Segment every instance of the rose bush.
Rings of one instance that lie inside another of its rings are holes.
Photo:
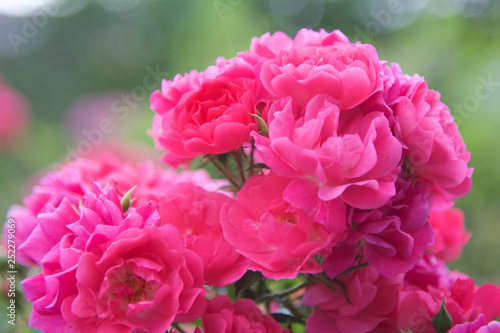
[[[470,191],[473,169],[467,166],[470,158],[450,111],[421,76],[406,76],[398,65],[380,61],[374,46],[350,41],[340,32],[302,30],[293,39],[280,32],[253,38],[249,49],[230,59],[220,58],[205,70],[176,76],[151,95],[151,106],[155,113],[150,134],[171,169],[165,170],[149,162],[131,164],[110,156],[77,160],[40,179],[21,205],[12,206],[7,216],[17,223],[18,262],[40,269],[22,282],[28,300],[34,304],[29,324],[46,332],[243,332],[498,332],[500,287],[489,283],[479,285],[466,274],[449,270],[446,263],[457,259],[471,235],[465,230],[464,213],[454,206],[454,200]],[[215,181],[203,170],[176,170],[206,167]],[[4,244],[13,239],[6,228]]]

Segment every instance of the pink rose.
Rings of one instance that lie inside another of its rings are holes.
[[[354,210],[352,214],[352,226],[345,243],[350,244],[352,253],[364,256],[367,262],[381,274],[389,278],[401,273],[405,273],[412,269],[433,242],[433,232],[427,220],[429,213],[431,198],[427,192],[427,186],[421,182],[415,182],[402,172],[396,183],[397,193],[386,206],[370,211]],[[329,271],[334,263],[328,258],[322,263],[326,273],[333,277]],[[334,272],[339,272],[337,268]]]
[[[474,321],[479,315],[483,315],[486,322],[492,321],[500,315],[500,287],[492,284],[485,284],[481,286],[476,286],[473,280],[464,274],[457,274],[452,272],[442,276],[445,281],[437,283],[438,287],[431,285],[426,286],[406,285],[401,292],[399,296],[399,300],[397,320],[397,325],[398,329],[406,330],[408,328],[413,332],[429,333],[435,331],[432,324],[432,318],[436,315],[440,308],[443,300],[445,301],[445,306],[451,317],[454,326],[468,322]],[[426,274],[423,271],[419,274]]]
[[[268,278],[278,280],[284,278],[294,278],[299,273],[318,273],[323,270],[314,257],[317,254],[322,254],[326,247],[344,235],[328,231],[323,225],[312,220],[301,211],[284,200],[283,193],[290,180],[271,173],[265,176],[254,176],[248,179],[241,191],[237,193],[235,202],[231,205],[224,206],[221,212],[221,222],[225,238],[240,253],[251,260],[250,269],[260,271]]]
[[[282,176],[298,179],[292,183],[296,192],[304,191],[303,187],[309,187],[307,179],[312,179],[320,186],[317,195],[324,202],[339,198],[349,205],[363,209],[377,208],[385,204],[395,193],[394,183],[399,173],[402,148],[398,140],[392,135],[388,121],[381,112],[372,112],[365,114],[359,109],[341,110],[335,101],[326,95],[317,95],[307,103],[300,103],[291,98],[284,98],[277,101],[272,105],[269,114],[269,138],[254,133],[256,146],[264,161],[273,171]],[[293,205],[302,205],[298,201]]]
[[[265,88],[274,96],[278,98],[290,96],[298,100],[307,101],[320,94],[326,94],[339,101],[342,109],[348,109],[357,106],[383,87],[382,81],[379,74],[386,64],[379,61],[375,48],[371,45],[357,43],[351,44],[344,35],[337,31],[328,34],[324,31],[316,32],[301,30],[288,49],[280,50],[275,57],[265,62],[262,66],[260,77]],[[270,52],[260,51],[269,56],[274,48],[271,42]],[[268,40],[274,42],[273,38]]]
[[[381,331],[390,332],[394,327],[394,312],[397,306],[397,296],[402,284],[403,274],[390,279],[383,277],[374,269],[368,266],[343,275],[330,283],[338,292],[334,291],[324,284],[314,284],[308,287],[301,304],[308,306],[312,306],[316,308],[307,320],[306,327],[307,332],[322,333],[364,332]],[[355,264],[361,264],[358,260]]]
[[[256,120],[250,115],[255,113],[257,99],[253,68],[243,60],[235,58],[227,61],[220,60],[216,66],[210,67],[205,72],[200,74],[193,72],[183,77],[176,76],[173,82],[164,81],[161,91],[154,92],[151,97],[151,106],[157,115],[154,121],[153,137],[157,138],[158,144],[169,151],[165,160],[176,162],[189,159],[203,154],[220,154],[229,152],[237,149],[250,140],[250,132],[257,129]],[[161,119],[161,133],[158,128],[158,115]]]
[[[467,243],[470,237],[470,233],[465,230],[464,215],[463,211],[457,208],[453,208],[442,212],[431,211],[429,222],[435,234],[435,240],[433,255],[447,262],[450,262],[456,260],[460,257],[463,248]]]
[[[4,83],[0,76],[0,149],[8,149],[14,142],[17,139],[26,131],[29,124],[29,106],[24,96]]]
[[[87,192],[82,206],[73,209],[73,213],[62,210],[63,204],[52,214],[46,216],[47,226],[54,230],[61,230],[56,244],[41,260],[42,272],[21,282],[27,297],[34,305],[30,320],[30,326],[45,330],[83,332],[96,332],[105,330],[131,332],[137,329],[153,332],[164,332],[173,321],[193,321],[204,311],[203,265],[199,257],[184,247],[181,236],[173,225],[158,226],[161,221],[155,206],[150,204],[130,209],[123,213],[119,198],[112,187],[106,193],[96,185],[93,192]]]
[[[480,315],[474,322],[470,322],[454,326],[448,333],[500,333],[500,323],[497,321],[492,321],[488,323],[485,322],[484,315]]]
[[[127,96],[127,92],[123,91],[113,91],[109,92],[96,94],[89,94],[79,98],[69,107],[64,117],[64,121],[66,133],[70,135],[76,140],[90,140],[94,146],[99,146],[103,140],[108,141],[111,136],[117,136],[127,128],[126,124],[139,112],[139,107],[137,103],[134,109],[128,105],[122,108],[118,102],[123,100]],[[101,128],[105,128],[106,132],[102,132]],[[108,131],[107,126],[110,126]]]
[[[203,332],[210,333],[214,332],[223,333],[244,333],[248,332],[259,333],[289,333],[290,329],[283,329],[279,323],[275,321],[271,315],[263,315],[261,311],[252,299],[240,299],[232,303],[228,297],[223,295],[216,296],[207,303],[207,308],[205,313],[202,317],[202,322]]]
[[[297,34],[295,38],[291,39],[288,35],[280,31],[276,32],[271,35],[269,32],[259,37],[252,38],[249,51],[239,52],[237,56],[253,64],[258,61],[254,59],[260,59],[264,60],[277,58],[280,55],[286,54],[292,50],[297,50],[306,47],[316,47],[332,45],[337,42],[349,44],[349,40],[343,33],[338,30],[329,33],[322,29],[315,31],[308,29],[301,29]]]
[[[60,205],[64,204],[62,208],[71,212],[73,206],[78,206],[84,199],[86,192],[92,191],[94,182],[103,187],[111,186],[115,189],[120,197],[135,186],[137,186],[132,193],[132,206],[144,205],[151,200],[158,201],[163,195],[166,189],[177,183],[187,183],[196,184],[213,191],[226,184],[226,181],[212,181],[206,172],[202,170],[178,173],[171,170],[160,169],[151,162],[146,162],[135,165],[129,164],[122,161],[110,154],[105,154],[95,159],[81,159],[63,166],[60,171],[48,173],[33,188],[33,192],[23,200],[24,206],[14,205],[10,208],[7,214],[8,218],[13,218],[16,222],[16,239],[18,246],[18,259],[20,263],[27,265],[39,264],[44,255],[59,241],[57,232],[50,225],[44,226],[46,214],[54,212]],[[65,227],[61,230],[66,232]]]
[[[467,275],[458,273],[451,274],[445,262],[432,255],[432,252],[429,252],[424,255],[410,271],[405,274],[405,282],[407,286],[412,286],[412,288],[425,290],[432,288],[437,290],[440,289],[449,290],[458,277],[467,278],[469,277]]]
[[[396,135],[404,145],[405,161],[412,174],[432,183],[442,191],[450,199],[461,197],[470,190],[472,170],[466,166],[470,159],[470,155],[467,151],[464,143],[448,107],[440,101],[440,94],[433,90],[428,89],[426,81],[418,76],[410,78],[399,74],[401,88],[400,97],[394,107],[394,115],[396,122]]]
[[[244,275],[249,265],[249,260],[239,254],[223,237],[220,221],[220,210],[223,205],[231,205],[233,200],[222,194],[208,192],[200,187],[189,184],[177,184],[167,189],[163,198],[159,203],[159,213],[163,222],[174,225],[180,232],[186,247],[194,252],[202,259],[204,266],[204,276],[205,284],[219,287],[223,287],[236,281]]]

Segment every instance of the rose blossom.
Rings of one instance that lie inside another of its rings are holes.
[[[385,63],[379,61],[376,50],[372,45],[357,43],[351,44],[343,34],[337,31],[328,34],[324,31],[314,32],[303,29],[298,34],[288,49],[281,50],[272,58],[265,62],[262,66],[260,77],[265,88],[274,96],[278,98],[289,96],[302,101],[306,101],[320,94],[327,94],[339,101],[342,109],[349,109],[358,105],[383,87],[380,75]],[[267,55],[277,48],[271,43],[277,40],[283,45],[282,39],[265,38],[259,43],[252,43],[256,47],[267,40],[271,42],[268,49],[261,47],[258,50]]]
[[[404,153],[406,157],[407,166],[414,175],[427,181],[439,188],[448,200],[460,197],[469,192],[472,182],[471,177],[473,169],[466,167],[471,155],[466,150],[465,145],[448,107],[440,101],[440,94],[434,90],[428,89],[426,81],[419,76],[409,77],[397,72],[397,67],[395,74],[400,82],[400,96],[393,107],[396,122],[395,129],[396,135],[404,145]]]
[[[157,140],[159,145],[168,150],[165,161],[181,162],[200,155],[226,153],[239,148],[244,143],[250,141],[250,132],[257,129],[256,119],[250,115],[255,113],[256,105],[259,99],[256,95],[256,89],[253,68],[241,59],[236,58],[225,61],[220,59],[216,66],[209,67],[204,73],[191,72],[183,77],[177,75],[173,81],[163,81],[162,90],[154,92],[151,97],[151,107],[156,113],[152,134]]]
[[[333,242],[343,237],[343,235],[328,231],[322,224],[314,222],[301,211],[285,201],[282,195],[290,180],[271,173],[265,176],[254,176],[248,179],[241,190],[237,193],[235,202],[231,205],[224,206],[221,211],[221,222],[225,238],[232,245],[244,256],[252,260],[250,269],[260,271],[268,278],[277,280],[283,278],[294,278],[299,273],[317,273],[323,271],[314,257],[317,254],[322,254],[327,246]]]
[[[248,51],[238,53],[238,56],[244,58],[254,55],[267,59],[273,59],[283,52],[289,52],[293,49],[297,50],[306,47],[316,46],[316,47],[332,45],[337,42],[349,44],[349,40],[341,31],[337,30],[329,33],[322,29],[315,31],[308,29],[301,29],[293,39],[281,31],[274,32],[272,35],[268,32],[259,37],[252,38],[250,47]]]
[[[334,291],[324,284],[314,284],[308,287],[301,304],[308,306],[312,306],[316,308],[307,320],[306,327],[307,332],[321,333],[364,332],[390,332],[394,327],[394,312],[397,307],[397,295],[402,285],[403,275],[401,274],[393,278],[388,279],[379,274],[374,268],[368,266],[340,276],[330,285],[338,291]],[[363,264],[358,259],[356,265]]]
[[[290,329],[283,329],[279,323],[270,315],[263,315],[261,311],[252,299],[240,299],[232,303],[228,296],[222,295],[216,296],[207,303],[207,308],[205,313],[202,317],[202,322],[203,332],[209,333],[213,332],[224,333],[242,333],[246,332],[261,333],[289,333]]]
[[[44,176],[33,188],[33,192],[23,200],[24,206],[16,205],[11,206],[7,214],[8,218],[13,218],[16,222],[16,239],[18,246],[18,259],[20,263],[27,265],[40,264],[40,260],[55,244],[59,240],[50,226],[46,229],[43,225],[45,213],[51,213],[60,206],[63,200],[71,210],[71,205],[78,206],[84,199],[85,193],[92,190],[94,181],[103,187],[112,186],[117,192],[120,197],[135,186],[137,186],[131,194],[132,206],[144,204],[151,200],[158,201],[168,187],[176,183],[187,183],[196,184],[213,191],[227,183],[218,181],[212,181],[206,172],[202,170],[178,173],[171,170],[160,169],[151,162],[145,162],[135,165],[129,164],[122,161],[110,154],[104,154],[94,159],[79,159],[62,167],[58,172],[51,172]]]
[[[223,237],[220,221],[220,210],[222,206],[232,204],[233,199],[219,193],[211,193],[195,185],[182,183],[174,185],[168,189],[159,204],[159,213],[163,222],[174,225],[180,232],[186,247],[196,253],[202,259],[204,266],[204,276],[205,284],[219,287],[223,287],[236,281],[244,275],[249,265],[249,260],[239,254],[235,250]]]
[[[401,273],[407,272],[414,267],[417,262],[433,242],[433,232],[427,220],[429,215],[431,197],[427,191],[428,187],[423,182],[415,181],[402,172],[396,182],[396,195],[390,200],[388,204],[378,209],[369,211],[356,210],[352,211],[352,226],[345,243],[351,245],[354,253],[359,246],[358,255],[363,255],[369,264],[381,274],[389,278]],[[327,258],[323,264],[326,273],[329,273],[327,269],[332,262]]]
[[[164,332],[173,321],[193,321],[202,313],[204,308],[203,266],[199,257],[184,247],[180,232],[172,225],[159,226],[160,218],[153,204],[130,208],[124,213],[117,195],[113,188],[103,191],[96,184],[93,192],[87,192],[83,204],[79,207],[71,207],[72,212],[64,208],[65,203],[45,217],[46,223],[54,231],[59,230],[59,241],[41,260],[42,272],[21,282],[27,297],[34,305],[30,320],[30,326],[45,330],[82,332],[115,331],[131,332],[138,329],[150,332]]]
[[[460,257],[463,248],[467,243],[470,237],[470,233],[465,230],[464,215],[463,211],[457,208],[453,208],[442,212],[431,211],[429,222],[435,234],[435,242],[433,255],[447,262],[450,262],[456,260]]]
[[[476,320],[479,315],[483,314],[486,322],[492,321],[500,315],[500,287],[493,284],[485,284],[481,286],[476,286],[474,280],[462,273],[456,272],[449,272],[443,261],[437,261],[430,264],[427,263],[423,265],[417,264],[416,272],[412,271],[407,274],[410,279],[405,278],[405,284],[399,295],[399,300],[397,316],[397,328],[404,330],[409,329],[413,332],[435,332],[432,323],[432,319],[438,312],[444,299],[446,311],[451,315],[453,326]]]
[[[317,95],[306,103],[300,103],[291,98],[283,98],[273,104],[269,112],[269,137],[254,134],[256,146],[264,161],[273,171],[282,176],[297,178],[292,184],[295,192],[304,191],[310,178],[320,185],[316,195],[323,201],[330,201],[338,198],[352,206],[363,209],[377,208],[385,204],[395,193],[394,183],[398,175],[402,149],[401,145],[391,132],[388,121],[381,112],[371,112],[365,115],[360,109],[340,110],[336,101],[325,95]],[[301,205],[301,202],[293,202],[294,205]]]
[[[500,322],[496,321],[492,321],[487,324],[484,319],[484,315],[480,315],[474,322],[470,322],[455,326],[448,333],[500,333]]]

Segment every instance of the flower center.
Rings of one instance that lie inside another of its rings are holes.
[[[116,284],[111,287],[111,292],[116,298],[120,298],[124,300],[128,303],[135,303],[146,300],[150,300],[150,296],[153,294],[152,289],[152,283],[143,279],[135,274],[131,273],[124,273],[121,279],[118,280]]]
[[[297,224],[297,216],[296,218],[297,211],[282,199],[278,199],[276,200],[272,200],[266,208],[266,210],[274,216],[280,223],[285,224],[289,223],[293,224]]]

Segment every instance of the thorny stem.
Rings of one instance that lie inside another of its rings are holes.
[[[236,189],[239,189],[241,187],[231,174],[226,171],[225,169],[220,166],[212,155],[206,155],[206,157],[215,167]]]

